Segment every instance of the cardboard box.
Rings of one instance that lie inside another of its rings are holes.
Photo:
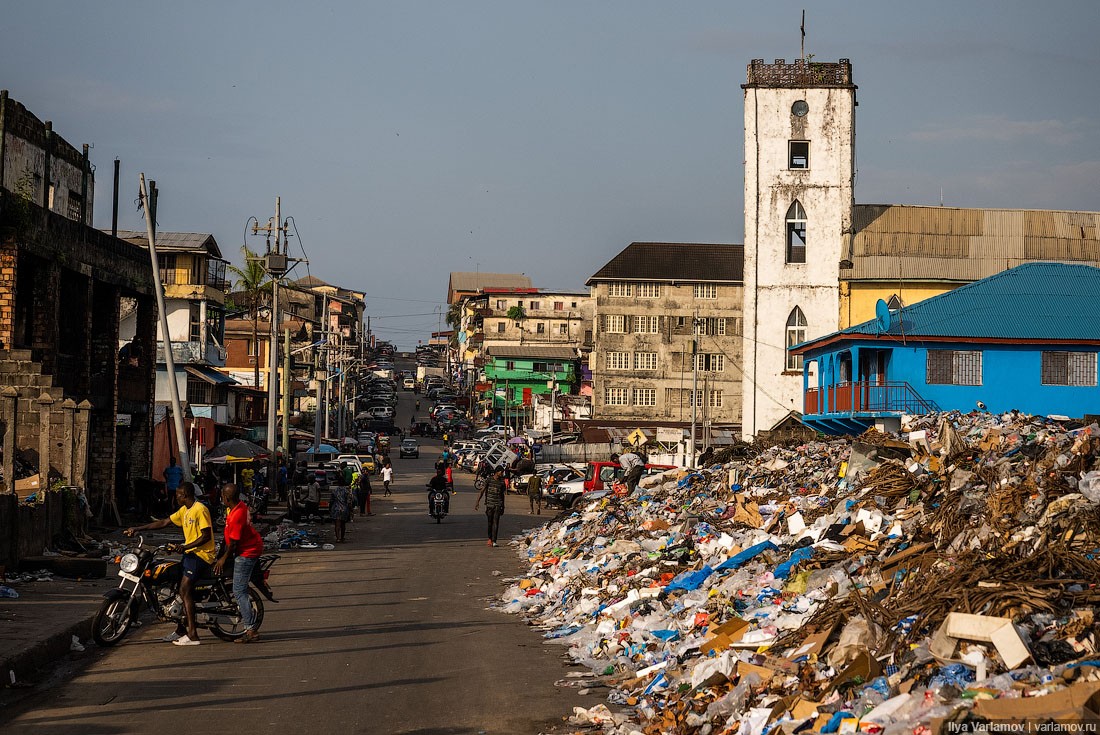
[[[740,618],[733,618],[723,624],[711,627],[710,631],[711,637],[700,645],[699,650],[705,655],[709,655],[713,652],[717,653],[727,649],[742,638],[750,627],[750,623]]]
[[[992,643],[1006,666],[1010,669],[1017,668],[1031,657],[1029,650],[1019,636],[1012,624],[1011,619],[1006,618],[954,612],[948,614],[947,618],[933,636],[929,650],[935,659],[942,664],[953,663],[965,663],[955,656],[958,642],[963,640]]]
[[[771,668],[747,663],[742,661],[738,661],[736,669],[737,676],[744,676],[750,673],[754,673],[759,676],[762,682],[767,683],[779,672]]]
[[[830,692],[841,685],[858,678],[865,683],[882,674],[882,670],[878,661],[866,652],[861,652],[856,657],[841,673],[834,678],[829,687]]]
[[[976,714],[991,720],[1001,722],[1048,722],[1046,721],[1100,723],[1100,682],[1077,682],[1064,690],[1038,697],[979,700],[975,702],[974,710]]]
[[[829,638],[837,626],[839,620],[826,629],[813,632],[805,638],[801,646],[794,650],[786,659],[793,662],[804,656],[815,656],[820,654]]]
[[[25,498],[41,489],[41,474],[36,474],[30,477],[22,479],[17,479],[14,484],[15,494],[21,498]]]

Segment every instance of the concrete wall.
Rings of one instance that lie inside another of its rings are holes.
[[[769,429],[791,410],[802,410],[802,371],[786,371],[786,322],[793,309],[798,306],[807,318],[806,339],[834,332],[838,328],[839,312],[838,268],[846,233],[850,230],[854,181],[855,89],[834,87],[794,88],[749,87],[745,91],[745,294],[743,435],[749,439],[759,430]],[[786,214],[796,199],[806,211],[807,262],[786,264]],[[810,140],[809,169],[789,170],[788,145],[791,140]],[[791,113],[796,100],[806,100],[810,111],[802,118]]]

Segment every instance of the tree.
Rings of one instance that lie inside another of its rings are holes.
[[[514,321],[520,332],[520,341],[522,344],[524,335],[523,322],[527,316],[523,307],[519,305],[508,308],[506,314],[506,318]]]
[[[261,258],[246,245],[240,247],[244,260],[243,268],[231,264],[227,266],[231,274],[236,277],[235,285],[245,296],[244,307],[248,310],[253,329],[252,342],[256,353],[254,363],[254,386],[259,389],[259,368],[260,352],[258,346],[258,325],[260,308],[269,303],[272,290],[272,281],[263,267]]]

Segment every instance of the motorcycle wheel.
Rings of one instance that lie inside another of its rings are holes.
[[[212,615],[209,628],[214,635],[222,640],[233,641],[243,636],[245,632],[240,613],[233,615]],[[249,587],[247,591],[254,616],[254,623],[253,628],[258,630],[262,624],[264,616],[264,607],[259,595],[255,590]]]
[[[129,598],[105,600],[92,620],[92,638],[98,645],[106,647],[113,646],[123,638],[132,623],[130,603]]]

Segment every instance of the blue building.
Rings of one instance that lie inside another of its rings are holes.
[[[875,424],[896,430],[902,415],[947,410],[1004,412],[1013,409],[1029,414],[1077,417],[1100,413],[1097,361],[1100,344],[1100,269],[1088,266],[1041,262],[1025,264],[915,304],[892,309],[880,300],[876,319],[791,347],[792,352],[803,356],[804,406],[802,423],[829,434],[859,433]]]

